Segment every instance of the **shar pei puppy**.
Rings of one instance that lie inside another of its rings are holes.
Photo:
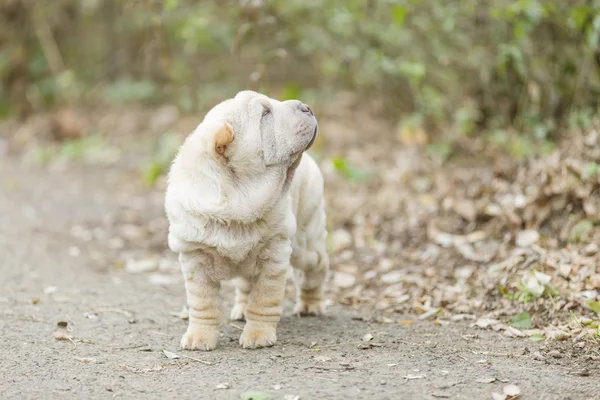
[[[324,280],[330,265],[326,249],[326,222],[323,177],[315,161],[305,152],[315,141],[318,125],[312,109],[298,100],[278,101],[253,91],[242,91],[233,98],[216,105],[193,132],[187,137],[170,169],[165,201],[165,208],[169,223],[168,243],[171,250],[178,253],[185,283],[189,313],[189,325],[181,340],[181,347],[186,349],[211,350],[216,348],[221,320],[219,301],[220,281],[234,279],[236,289],[235,302],[230,317],[246,320],[239,342],[243,348],[259,348],[273,345],[277,342],[276,328],[281,316],[287,273],[292,266],[298,290],[295,312],[300,315],[323,313]]]

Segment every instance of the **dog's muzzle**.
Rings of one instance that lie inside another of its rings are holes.
[[[316,139],[318,130],[318,125],[316,125],[314,130],[313,135],[310,142],[309,143],[306,148],[306,150],[310,149],[314,143]]]

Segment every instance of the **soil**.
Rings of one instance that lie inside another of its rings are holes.
[[[472,329],[467,321],[438,325],[410,314],[400,317],[410,323],[371,324],[368,310],[332,303],[322,318],[298,318],[291,315],[291,301],[287,300],[285,313],[278,330],[279,343],[273,348],[250,351],[239,348],[240,323],[224,325],[219,349],[208,353],[181,351],[177,345],[187,323],[177,315],[185,302],[182,280],[170,265],[157,274],[143,273],[133,274],[115,261],[119,253],[136,250],[132,246],[165,247],[165,242],[115,245],[103,235],[103,229],[130,212],[132,205],[149,221],[162,220],[162,197],[159,190],[144,189],[136,176],[120,168],[78,165],[56,170],[37,166],[24,166],[18,158],[0,157],[0,340],[0,398],[169,398],[236,399],[250,391],[267,392],[275,399],[435,399],[489,399],[509,384],[519,386],[522,399],[597,399],[600,388],[597,356],[568,342],[541,342],[509,338],[497,331]],[[73,234],[78,226],[90,230],[90,236]],[[168,359],[162,350],[179,354],[181,358]],[[223,292],[226,305],[230,305],[230,287]],[[174,263],[175,256],[165,253],[165,257]]]

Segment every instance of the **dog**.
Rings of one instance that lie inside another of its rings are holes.
[[[252,91],[241,91],[233,98],[216,105],[192,133],[186,138],[170,168],[165,199],[165,209],[169,223],[168,243],[171,250],[178,253],[185,283],[190,323],[181,340],[181,348],[193,350],[211,350],[216,348],[222,318],[218,301],[221,281],[233,279],[235,286],[235,303],[230,316],[232,320],[246,320],[239,342],[243,348],[260,348],[274,345],[277,341],[276,328],[281,316],[287,274],[292,266],[298,290],[294,312],[300,315],[320,315],[323,311],[324,283],[329,267],[326,240],[327,236],[323,177],[316,162],[305,152],[314,143],[319,125],[310,107],[297,100],[279,101]]]

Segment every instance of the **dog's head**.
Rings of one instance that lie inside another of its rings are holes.
[[[203,123],[210,125],[215,130],[214,141],[215,152],[225,158],[232,168],[256,168],[260,169],[280,165],[288,166],[294,162],[303,151],[310,147],[316,138],[317,130],[317,120],[309,107],[298,100],[290,100],[282,102],[252,91],[244,91],[239,93],[232,99],[221,103],[207,114]]]
[[[220,194],[217,202],[228,208],[242,207],[252,214],[259,214],[267,210],[287,190],[304,151],[310,147],[316,138],[317,130],[317,120],[309,107],[298,100],[279,101],[253,91],[242,91],[233,98],[220,103],[207,113],[203,121],[187,140],[180,152],[181,162],[188,166],[195,165],[204,168],[202,186],[208,185],[214,189],[204,190],[207,195],[217,189]],[[206,180],[213,181],[210,185]]]

